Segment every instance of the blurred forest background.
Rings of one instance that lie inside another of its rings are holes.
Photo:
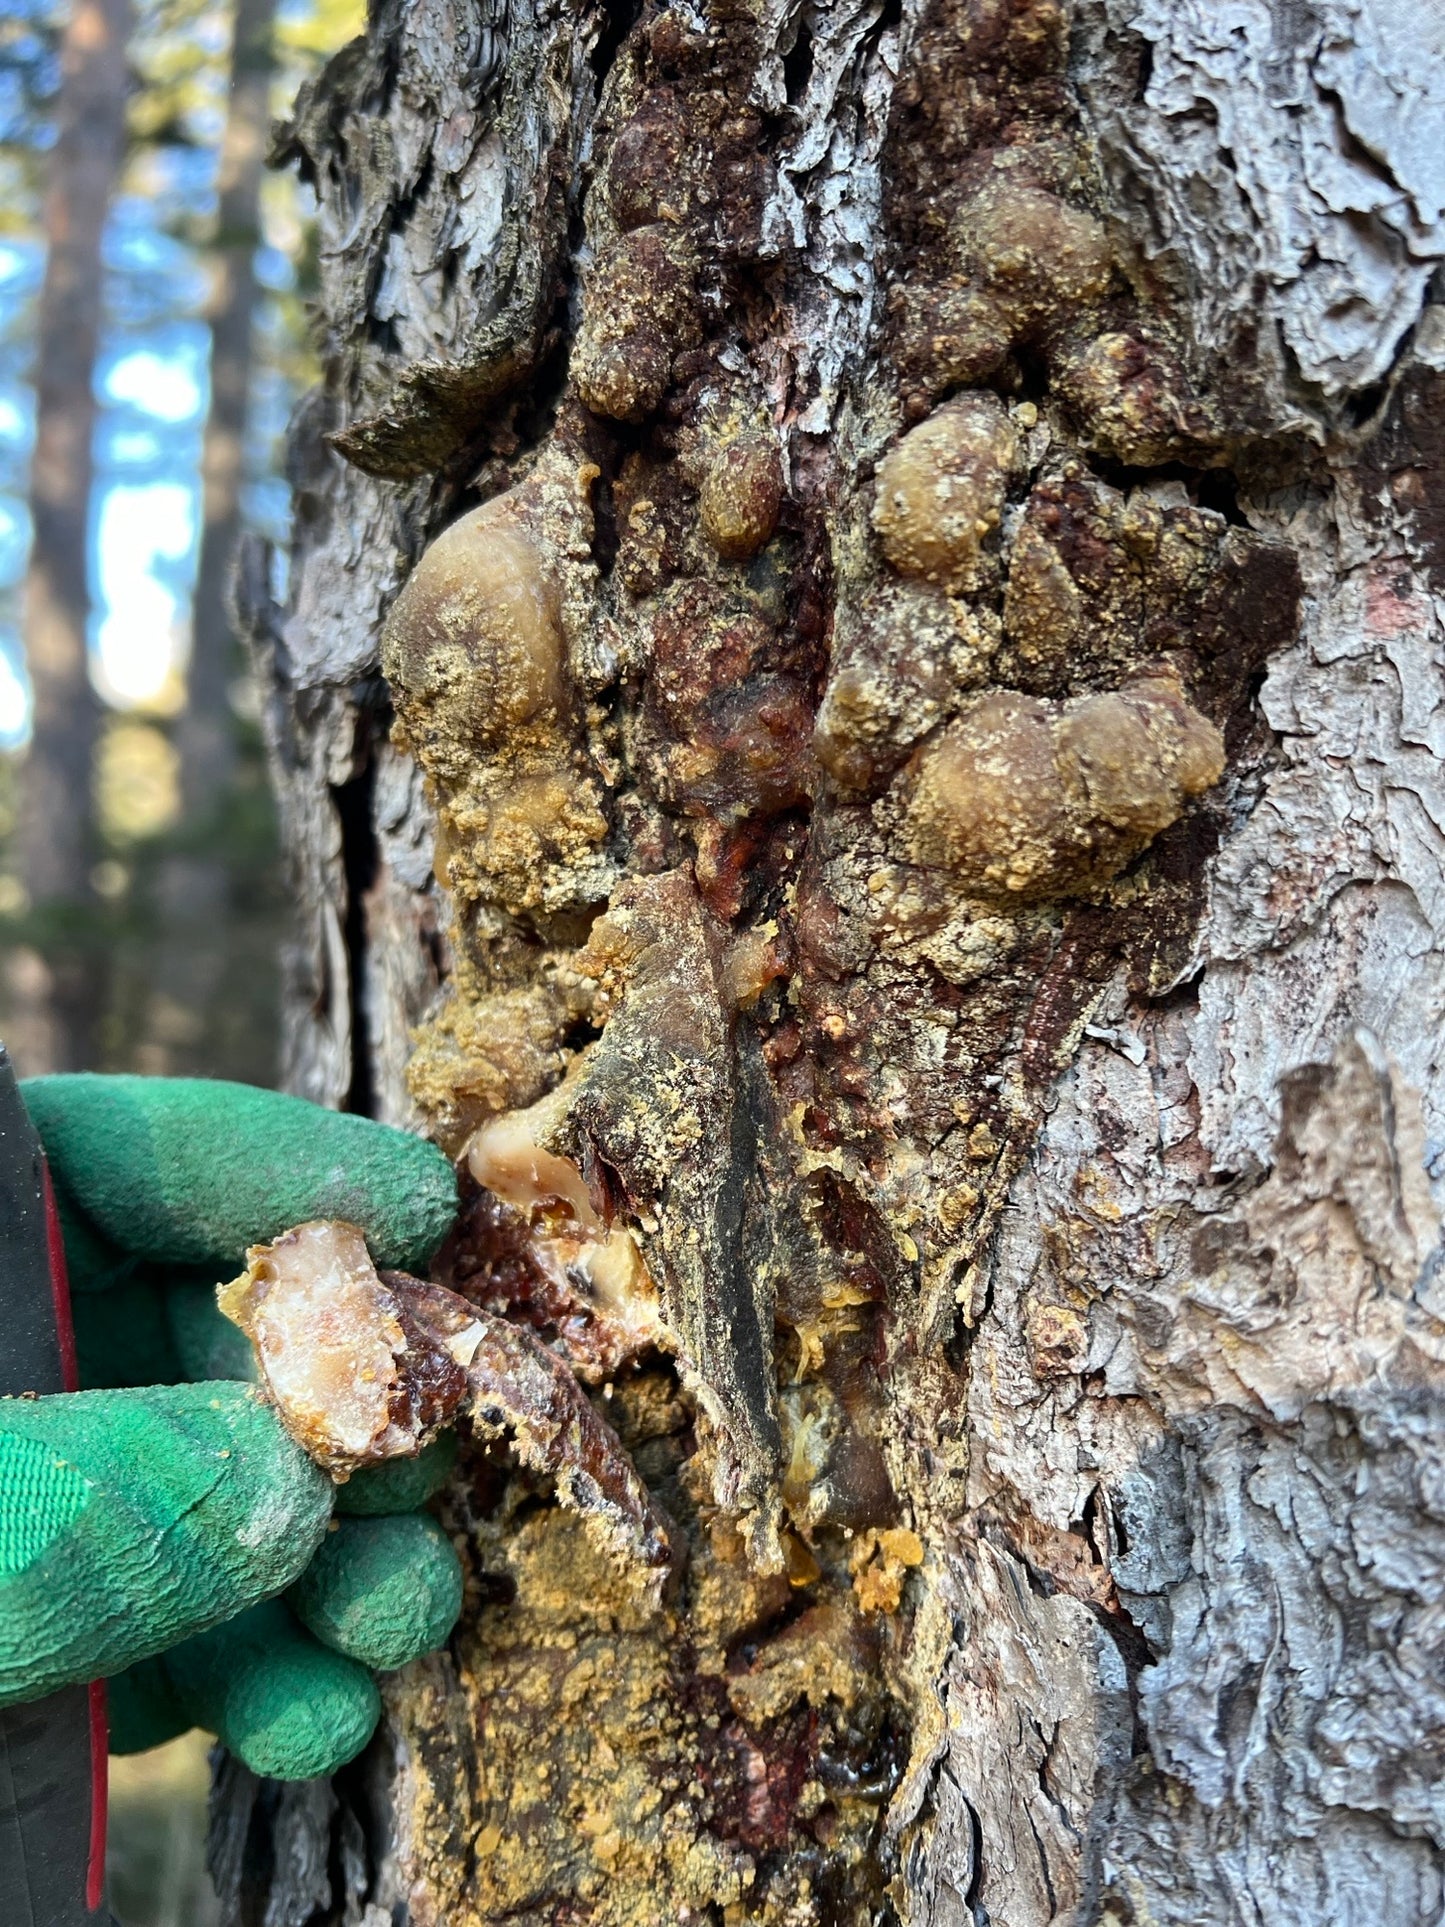
[[[277,955],[286,913],[249,670],[228,622],[229,576],[243,527],[275,541],[273,568],[283,571],[287,488],[281,465],[285,421],[314,372],[306,317],[314,248],[306,190],[264,166],[272,117],[287,110],[300,84],[363,26],[362,0],[0,0],[0,1028],[22,1073],[71,1068],[224,1076],[270,1084],[275,1076]]]
[[[306,190],[264,167],[271,119],[363,22],[362,0],[0,0],[0,1030],[23,1074],[71,1067],[275,1081],[277,962],[286,909],[249,669],[228,622],[229,575],[243,528],[275,542],[273,568],[283,572],[288,489],[281,465],[285,421],[314,372],[307,316],[314,247]],[[203,1865],[208,1741],[196,1733],[152,1754],[112,1763],[111,1902],[123,1927],[209,1927],[218,1916]]]

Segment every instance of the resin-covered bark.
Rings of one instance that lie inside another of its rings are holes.
[[[297,437],[298,547],[288,611],[251,599],[308,935],[297,956],[293,1081],[429,1131],[463,1164],[466,1206],[435,1279],[584,1387],[668,1521],[675,1563],[664,1595],[602,1557],[548,1483],[478,1426],[445,1507],[471,1586],[452,1649],[392,1680],[385,1738],[334,1793],[278,1796],[232,1782],[221,1843],[278,1920],[472,1924],[1242,1922],[1433,1918],[1445,1892],[1433,1746],[1440,1343],[1433,1289],[1441,801],[1434,769],[1438,329],[1417,264],[1445,251],[1428,153],[1378,107],[1409,71],[1345,10],[1247,9],[1224,51],[1183,0],[1144,10],[1007,0],[811,10],[749,5],[465,17],[437,1],[376,18],[302,105],[286,144],[321,188],[330,378]],[[325,1879],[257,1855],[275,1801]],[[1279,204],[1330,242],[1335,308]],[[1170,131],[1193,144],[1201,198],[1180,199]]]

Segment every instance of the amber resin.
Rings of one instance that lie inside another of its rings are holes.
[[[508,1437],[521,1463],[552,1478],[560,1500],[587,1515],[610,1548],[660,1573],[667,1567],[671,1549],[666,1525],[612,1430],[595,1410],[564,1361],[521,1328],[479,1310],[456,1293],[395,1271],[377,1272],[358,1228],[342,1222],[310,1222],[247,1252],[248,1271],[218,1293],[221,1310],[251,1338],[267,1388],[289,1433],[339,1480],[363,1466],[413,1455],[444,1425],[462,1415],[482,1438]]]

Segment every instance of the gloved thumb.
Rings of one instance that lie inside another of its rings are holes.
[[[248,1384],[213,1382],[0,1401],[0,1705],[38,1698],[67,1683],[107,1676],[279,1593],[299,1577],[325,1534],[332,1508],[333,1484],[287,1436],[274,1412]]]

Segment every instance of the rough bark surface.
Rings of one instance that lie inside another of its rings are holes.
[[[292,962],[292,1086],[427,1128],[465,1161],[469,1206],[437,1279],[544,1337],[603,1406],[687,1551],[661,1605],[608,1561],[538,1481],[478,1442],[447,1504],[473,1583],[453,1648],[389,1682],[386,1737],[334,1790],[227,1785],[216,1818],[233,1917],[270,1923],[1044,1923],[1427,1923],[1445,1911],[1441,1733],[1441,1118],[1440,459],[1443,55],[1427,16],[1388,5],[972,0],[886,6],[468,10],[385,6],[301,105],[283,144],[321,193],[329,380],[297,428],[295,591],[285,612],[249,598],[304,929]]]

